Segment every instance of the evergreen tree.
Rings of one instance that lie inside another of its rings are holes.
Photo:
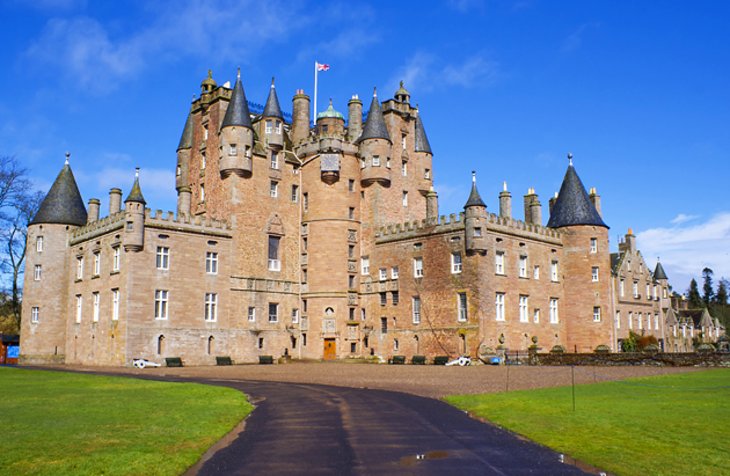
[[[708,307],[711,302],[713,302],[714,292],[712,282],[713,271],[707,267],[702,270],[703,280],[704,281],[703,288],[703,294],[702,298],[706,307]]]
[[[721,305],[727,305],[728,301],[728,281],[724,278],[720,278],[715,295],[715,303]]]
[[[688,290],[688,295],[689,307],[694,309],[695,308],[699,308],[703,307],[703,302],[698,289],[698,285],[695,279],[693,278],[690,283],[690,286]]]

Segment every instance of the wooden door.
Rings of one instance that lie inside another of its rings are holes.
[[[334,338],[328,338],[324,340],[324,360],[332,360],[336,359],[336,344]]]

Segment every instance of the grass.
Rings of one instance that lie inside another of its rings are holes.
[[[571,387],[565,387],[494,394],[450,396],[446,398],[449,403],[549,447],[604,470],[620,475],[707,475],[730,474],[730,439],[728,435],[730,420],[730,368],[576,386],[576,411],[572,409]]]
[[[4,474],[41,474],[55,475],[74,474],[116,475],[141,474],[172,475],[180,474],[195,463],[205,451],[230,430],[252,410],[244,395],[233,389],[188,383],[171,383],[57,372],[0,368],[0,408],[3,435],[0,452],[0,467]]]

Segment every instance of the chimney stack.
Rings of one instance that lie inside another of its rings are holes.
[[[109,193],[109,214],[110,216],[114,214],[119,213],[121,210],[122,191],[118,188],[112,188]]]
[[[91,198],[88,202],[88,208],[87,223],[91,223],[96,221],[99,219],[100,207],[100,200],[95,198]]]
[[[308,138],[310,130],[310,98],[305,94],[303,89],[297,89],[293,101],[293,111],[292,118],[291,139],[293,144],[297,145]]]
[[[512,214],[511,193],[507,189],[507,185],[506,180],[503,184],[503,191],[499,193],[500,213],[499,211],[500,217],[505,218],[512,219]]]

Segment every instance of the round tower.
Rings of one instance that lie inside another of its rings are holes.
[[[359,155],[361,162],[361,185],[366,186],[376,183],[387,187],[391,184],[390,168],[386,167],[389,157],[392,144],[377,96],[378,91],[374,90],[372,102],[362,134],[358,140],[359,148]]]
[[[351,99],[348,102],[348,132],[347,137],[349,141],[354,141],[358,139],[362,133],[362,102],[357,95],[353,95]]]
[[[465,243],[467,253],[486,253],[487,249],[487,241],[486,237],[487,227],[487,215],[486,206],[479,194],[476,184],[476,172],[472,171],[472,188],[468,200],[464,206],[465,214]]]
[[[310,98],[305,94],[303,89],[298,89],[292,101],[293,101],[292,117],[293,117],[291,133],[291,138],[292,142],[295,146],[308,138],[310,129]]]
[[[123,244],[125,251],[131,251],[135,252],[142,251],[144,247],[144,237],[145,201],[139,183],[139,168],[136,168],[135,175],[135,180],[129,194],[124,202],[125,208],[125,226],[123,238]]]
[[[262,114],[262,118],[264,126],[263,136],[267,144],[272,148],[276,150],[283,148],[284,142],[284,119],[276,92],[274,78],[272,78],[269,94]]]
[[[240,68],[237,74],[237,78],[230,101],[220,128],[219,167],[221,178],[226,178],[233,174],[243,177],[252,175],[252,155],[254,142],[253,138],[254,134],[247,101],[240,77]]]
[[[189,186],[189,166],[191,158],[193,137],[193,122],[192,111],[190,111],[187,117],[177,150],[176,184],[176,189],[179,194],[180,188]]]
[[[512,216],[511,194],[508,190],[506,180],[503,184],[503,189],[499,195],[500,211],[499,213],[501,218],[511,219]]]
[[[433,184],[432,160],[433,154],[418,109],[416,107],[414,122],[414,158],[417,172],[420,177],[418,189],[422,194],[426,194]]]

